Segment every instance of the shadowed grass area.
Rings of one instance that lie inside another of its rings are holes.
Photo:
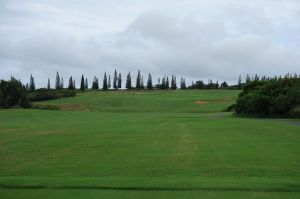
[[[238,118],[229,113],[220,113],[236,96],[238,91],[213,91],[155,92],[110,92],[106,93],[98,92],[85,93],[73,98],[55,100],[44,103],[57,105],[78,104],[88,107],[92,112],[83,110],[77,111],[7,110],[0,111],[0,191],[8,198],[16,198],[22,194],[29,198],[38,198],[43,194],[53,193],[58,198],[81,198],[85,196],[112,198],[123,196],[129,198],[146,198],[150,197],[171,198],[197,198],[202,196],[209,198],[244,198],[245,194],[249,198],[298,198],[300,193],[300,143],[300,125],[295,125],[300,120]],[[196,104],[195,100],[208,100],[208,104]],[[225,99],[226,103],[219,103],[219,99]],[[166,101],[172,105],[166,106]]]

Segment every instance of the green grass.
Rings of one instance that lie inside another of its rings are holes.
[[[75,109],[78,104],[77,108],[90,111],[111,112],[121,112],[125,113],[132,112],[148,113],[151,112],[156,113],[160,112],[175,113],[183,113],[216,112],[222,110],[233,103],[240,91],[221,90],[217,91],[211,90],[205,90],[201,91],[159,91],[137,92],[118,91],[120,92],[94,92],[80,93],[74,98],[61,98],[61,99],[44,102],[38,104],[43,104],[58,105],[64,108],[70,105],[76,105],[70,107]],[[203,100],[209,102],[200,106],[194,102]]]
[[[67,98],[44,102],[43,103],[80,111],[12,110],[0,110],[0,195],[5,198],[39,198],[46,196],[60,198],[165,198],[300,198],[300,120],[260,119],[238,118],[229,113],[220,112],[237,97],[238,91],[211,91],[134,92],[97,92],[85,93],[73,98]],[[205,101],[205,104],[198,104],[194,101]]]

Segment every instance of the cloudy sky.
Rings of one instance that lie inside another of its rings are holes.
[[[57,69],[66,81],[72,74],[78,81],[82,73],[90,79],[95,75],[102,79],[104,71],[112,74],[115,68],[125,76],[130,69],[134,76],[139,68],[145,77],[149,71],[156,79],[159,75],[171,75],[184,76],[188,81],[211,78],[223,81],[235,82],[239,74],[275,75],[290,72],[300,73],[300,0],[167,0],[40,0],[0,0],[0,79],[6,79],[13,76],[27,82],[31,73],[34,75],[36,83],[39,87],[45,87],[48,76],[53,83]]]

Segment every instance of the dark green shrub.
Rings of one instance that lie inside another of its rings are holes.
[[[43,89],[38,89],[35,91],[30,93],[29,95],[29,99],[32,101],[43,101],[60,98],[67,97],[74,97],[76,94],[77,93],[73,90],[59,90],[49,89],[41,88]]]
[[[235,110],[237,114],[244,115],[264,117],[285,117],[289,115],[296,115],[290,112],[300,103],[300,79],[294,78],[286,78],[284,79],[275,80],[267,81],[253,81],[246,84],[243,91],[239,96],[236,103]]]
[[[9,81],[7,81],[1,80],[0,85],[0,108],[8,108],[15,107],[30,108],[31,106],[31,104],[28,98],[26,89],[25,88],[21,83],[13,78]]]

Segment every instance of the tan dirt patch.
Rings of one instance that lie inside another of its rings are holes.
[[[206,104],[210,102],[207,101],[199,100],[194,102],[197,104]]]
[[[92,111],[89,108],[81,104],[62,104],[64,105],[60,105],[59,108],[60,110],[65,111]]]

